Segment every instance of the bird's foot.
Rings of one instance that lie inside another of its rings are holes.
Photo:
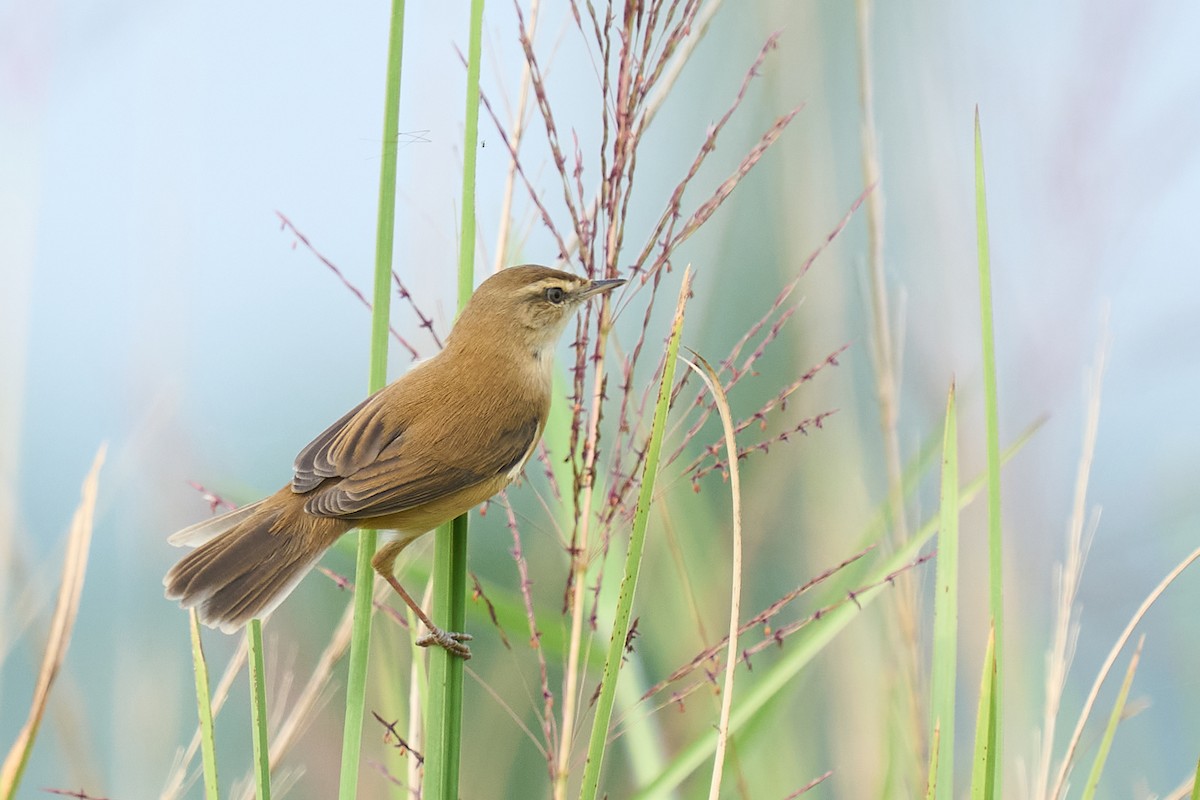
[[[436,645],[441,647],[449,652],[466,660],[471,659],[471,650],[464,642],[472,640],[473,636],[467,633],[446,631],[435,626],[430,626],[428,632],[415,641],[418,646],[425,647]]]

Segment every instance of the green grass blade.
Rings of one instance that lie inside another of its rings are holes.
[[[1000,514],[1000,452],[998,422],[998,399],[992,303],[989,240],[982,139],[978,108],[975,110],[975,188],[979,282],[987,444],[989,575],[989,603],[995,638],[995,658],[997,670],[994,725],[997,744],[1001,741],[1002,722],[1000,697],[1004,671],[1003,624],[1002,537]],[[1001,755],[997,752],[988,763],[997,770]],[[995,791],[1000,792],[999,775],[992,775]]]
[[[264,666],[261,620],[252,618],[247,628],[249,660],[248,664],[249,668],[254,768],[256,796],[259,800],[270,800],[270,774]]]
[[[434,648],[430,654],[429,687],[426,710],[426,751],[424,796],[436,800],[457,800],[461,751],[464,661],[441,648]],[[470,298],[474,285],[476,156],[478,145],[478,122],[483,0],[472,0],[467,61],[458,279],[458,308],[460,312]],[[462,515],[436,532],[433,579],[433,619],[449,631],[464,630],[466,598],[468,515]]]
[[[1093,800],[1118,725],[1122,717],[1134,675],[1138,666],[1145,638],[1143,634],[1132,657],[1117,698],[1111,713],[1082,795],[1082,800]]]
[[[464,123],[463,172],[461,198],[461,220],[458,273],[458,308],[460,312],[471,296],[474,286],[475,241],[476,222],[475,213],[476,164],[478,145],[478,124],[480,97],[480,57],[484,0],[472,0],[471,7],[469,42],[467,57],[466,95]]]
[[[995,627],[990,630],[984,660],[976,725],[971,794],[972,800],[992,800],[998,796],[995,778],[997,771],[995,763],[996,755],[995,743],[997,729],[995,715],[997,704],[997,674],[995,652]]]
[[[189,610],[191,641],[199,722],[201,734],[202,760],[206,800],[215,800],[219,797],[217,768],[215,752],[215,740],[208,670],[202,647],[198,617],[194,608]]]
[[[1114,643],[1100,668],[1084,703],[1060,764],[1055,782],[1048,796],[1053,800],[1064,796],[1068,777],[1075,763],[1075,756],[1082,740],[1083,732],[1094,708],[1101,688],[1111,671],[1120,652],[1128,642],[1134,630],[1164,593],[1193,563],[1200,559],[1200,548],[1196,548],[1175,566],[1144,599]]]
[[[932,519],[922,525],[911,537],[863,578],[860,584],[875,587],[855,594],[855,603],[843,603],[824,614],[788,640],[779,660],[764,672],[754,686],[742,695],[730,718],[730,733],[735,733],[771,703],[797,674],[823,650],[825,646],[883,591],[884,587],[878,583],[916,558],[921,548],[937,532],[938,520]],[[716,746],[716,732],[709,731],[699,737],[677,755],[654,781],[638,790],[634,797],[644,800],[665,796],[676,789],[696,768],[710,758]],[[963,509],[977,497],[986,484],[986,474],[959,489],[959,510]],[[1007,461],[1027,443],[1040,426],[1038,421],[1005,450],[1003,461]],[[749,741],[739,740],[742,747],[749,747]]]
[[[1193,779],[1193,785],[1190,800],[1200,800],[1200,758],[1198,758],[1197,763],[1196,773]]]
[[[689,267],[684,273],[677,307],[668,342],[666,359],[653,421],[626,559],[601,686],[590,736],[580,795],[581,800],[592,800],[596,798],[619,674],[622,665],[631,618],[633,601],[640,569],[649,511],[653,495],[663,432],[669,407],[686,301],[690,292],[691,272]]]
[[[370,351],[369,392],[379,391],[387,382],[387,358],[390,311],[392,261],[394,245],[395,199],[405,0],[393,0],[390,19],[385,88],[385,101],[378,201]],[[371,562],[377,543],[376,530],[363,530],[359,532],[354,595],[354,617],[349,658],[339,791],[339,800],[355,800],[357,791],[373,606],[374,572]]]
[[[930,742],[940,739],[942,752],[932,754],[933,763],[939,763],[938,774],[930,776],[931,783],[942,787],[935,796],[949,798],[953,793],[953,786],[958,609],[958,517],[959,511],[957,441],[957,420],[955,388],[952,383],[949,393],[945,417],[941,487],[940,526],[938,537],[934,608],[933,648],[931,686],[932,725],[934,733]]]
[[[935,722],[930,741],[930,758],[928,770],[926,800],[935,800],[937,792],[940,749],[940,730]]]

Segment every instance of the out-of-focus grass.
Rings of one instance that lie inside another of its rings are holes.
[[[997,796],[995,783],[997,770],[996,723],[998,698],[997,681],[998,673],[995,652],[995,629],[989,632],[983,663],[977,706],[970,795],[972,800],[991,800]]]
[[[947,400],[944,429],[941,486],[940,521],[937,543],[937,560],[933,620],[933,647],[931,661],[930,701],[932,728],[930,736],[931,764],[928,780],[930,797],[953,797],[957,668],[958,660],[958,564],[959,554],[958,525],[959,513],[958,490],[958,430],[955,388],[952,383]]]
[[[1004,642],[1003,535],[1001,524],[1001,456],[999,430],[999,409],[993,316],[991,264],[982,134],[978,108],[976,106],[974,124],[974,156],[976,221],[985,417],[988,488],[988,541],[990,640],[995,673],[988,689],[987,739],[987,759],[975,763],[986,771],[979,777],[987,798],[1000,796],[1002,779],[999,768],[1002,762],[1004,705],[1003,700],[1004,677],[1007,671]]]
[[[15,798],[46,712],[51,693],[65,660],[78,614],[93,532],[100,471],[105,459],[106,446],[101,444],[83,484],[80,504],[73,517],[69,533],[53,616],[46,632],[46,643],[27,717],[0,768],[0,796],[7,800]]]

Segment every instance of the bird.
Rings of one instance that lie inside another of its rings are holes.
[[[229,633],[274,611],[335,541],[357,527],[395,531],[373,557],[372,565],[429,630],[417,644],[435,644],[462,658],[470,658],[469,634],[438,628],[393,575],[396,557],[416,538],[492,497],[519,476],[543,434],[550,406],[555,344],[575,312],[589,299],[602,296],[626,282],[622,279],[591,280],[545,266],[525,265],[500,270],[479,285],[462,311],[441,351],[358,404],[304,447],[295,458],[291,481],[269,497],[182,529],[167,539],[172,545],[196,547],[172,567],[164,578],[165,594],[185,608],[195,608],[202,623]]]

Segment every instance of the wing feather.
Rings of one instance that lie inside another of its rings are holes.
[[[324,431],[302,450],[295,459],[292,491],[302,494],[311,491],[330,478],[344,477],[375,461],[384,448],[403,433],[403,427],[394,425],[389,427],[385,418],[385,408],[378,392],[363,401]]]
[[[400,435],[377,453],[375,459],[334,481],[318,486],[306,502],[305,510],[313,515],[357,519],[367,519],[396,513],[428,503],[504,474],[509,474],[524,463],[535,447],[541,432],[539,418],[531,417],[519,425],[495,431],[486,446],[479,448],[477,438],[472,449],[485,455],[472,461],[464,460],[464,449],[459,442],[446,442],[434,452],[424,448],[421,453]]]

